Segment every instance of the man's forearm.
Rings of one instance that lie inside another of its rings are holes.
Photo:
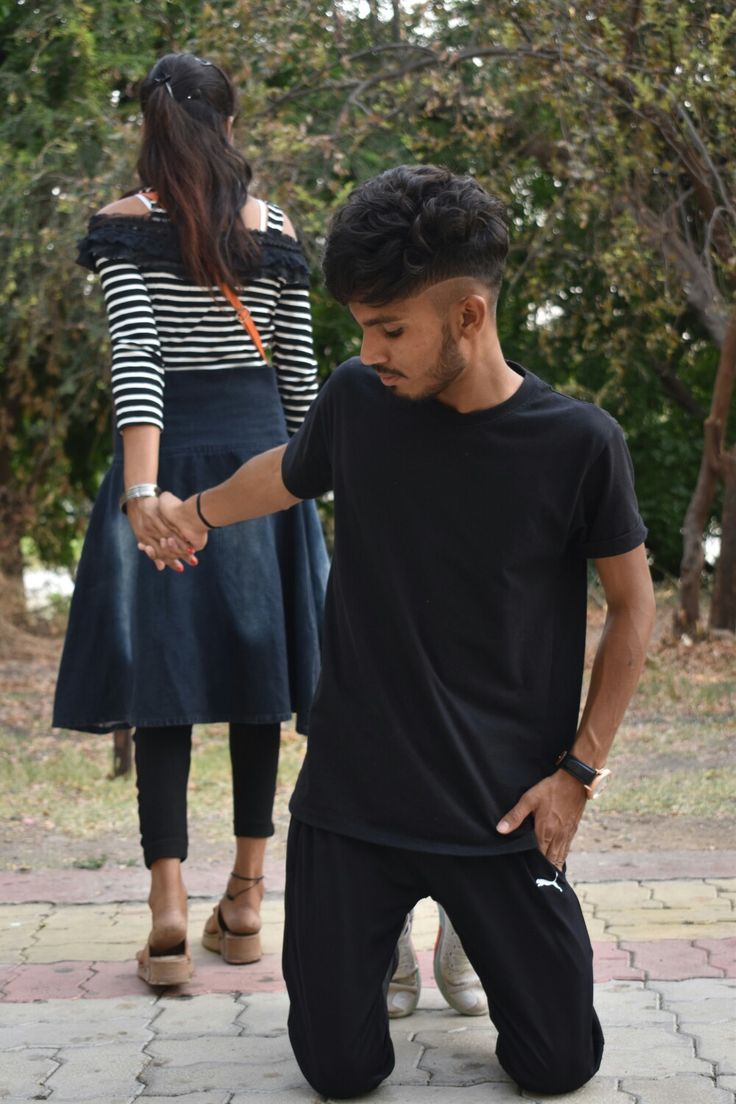
[[[645,660],[647,646],[654,620],[654,606],[648,589],[642,586],[642,591],[629,596],[625,602],[609,606],[603,633],[595,656],[586,703],[572,750],[573,754],[588,764],[599,769],[605,765],[616,733],[638,683]]]
[[[277,512],[293,505],[300,501],[285,488],[281,473],[282,457],[287,446],[283,445],[253,457],[237,470],[229,479],[214,487],[202,491],[200,502],[201,512],[212,527],[219,527]],[[184,502],[184,517],[194,525],[201,524],[196,509],[196,495]]]
[[[628,553],[595,561],[605,591],[608,608],[605,626],[595,658],[587,700],[574,745],[568,750],[585,763],[598,769],[603,768],[616,732],[639,679],[655,614],[654,596],[644,547],[640,546]],[[516,830],[531,813],[534,817],[535,831],[540,848],[553,864],[561,868],[566,858],[585,805],[586,795],[581,782],[561,769],[545,777],[523,795],[517,803],[499,822],[497,829],[502,835]]]

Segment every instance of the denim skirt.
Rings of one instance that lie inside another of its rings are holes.
[[[307,501],[277,514],[214,530],[196,568],[160,572],[138,548],[132,531],[118,504],[123,488],[122,442],[116,433],[115,453],[94,505],[77,573],[55,699],[53,725],[88,732],[108,732],[118,727],[163,726],[213,722],[274,723],[296,715],[298,731],[307,732],[310,705],[319,672],[319,643],[328,560],[315,504]],[[158,479],[160,486],[183,498],[226,480],[248,458],[288,440],[273,369],[255,369],[167,372]]]

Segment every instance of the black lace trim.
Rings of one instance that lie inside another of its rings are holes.
[[[95,215],[90,219],[87,235],[79,241],[77,263],[91,270],[96,271],[96,259],[102,256],[115,260],[129,261],[142,269],[165,266],[177,275],[185,275],[176,228],[167,216],[154,212],[151,216]],[[260,245],[260,258],[255,267],[244,257],[237,270],[238,277],[244,282],[263,276],[282,278],[290,286],[309,286],[309,269],[300,244],[294,239],[278,230],[268,229],[266,231],[252,230]]]

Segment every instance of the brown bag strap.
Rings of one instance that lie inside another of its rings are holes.
[[[239,319],[251,338],[263,360],[267,362],[267,356],[257,327],[250,313],[245,305],[241,302],[232,288],[223,284],[219,288],[234,308]]]
[[[263,361],[268,362],[264,346],[256,325],[248,309],[240,300],[233,289],[227,285],[219,284],[220,290],[234,308],[239,320],[251,338]],[[154,203],[158,203],[158,194],[153,191],[141,191],[140,194]]]

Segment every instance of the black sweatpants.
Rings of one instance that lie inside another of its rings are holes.
[[[138,728],[134,733],[136,774],[141,842],[146,866],[163,857],[186,859],[188,851],[187,788],[191,757],[192,725]],[[273,835],[272,813],[277,774],[280,743],[280,727],[279,723],[258,725],[232,723],[229,727],[229,742],[232,773],[233,803],[233,830],[236,837],[264,838]]]
[[[559,1094],[575,1090],[593,1077],[601,1062],[604,1038],[593,1005],[592,950],[578,900],[562,874],[537,850],[485,857],[466,857],[406,850],[370,843],[318,829],[292,819],[288,842],[283,970],[290,998],[289,1033],[295,1056],[307,1081],[318,1093],[342,1099],[371,1091],[392,1072],[394,1061],[386,1003],[386,980],[407,912],[423,897],[431,896],[445,908],[483,985],[498,1034],[496,1053],[500,1064],[517,1084],[530,1092]]]

